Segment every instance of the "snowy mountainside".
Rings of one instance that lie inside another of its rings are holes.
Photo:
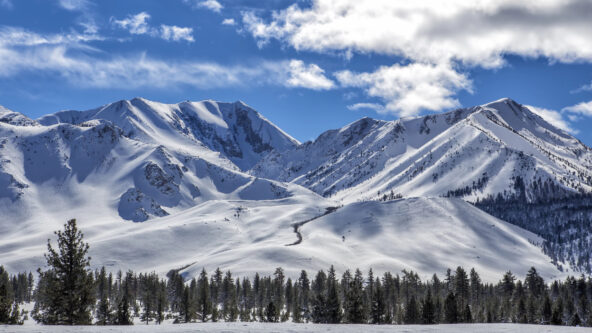
[[[307,142],[291,150],[272,152],[251,169],[251,174],[300,184],[324,196],[331,196],[347,202],[378,199],[394,194],[409,196],[458,196],[470,201],[497,195],[510,196],[520,190],[530,202],[549,195],[561,197],[573,193],[588,193],[592,191],[592,150],[565,132],[554,127],[523,106],[510,99],[504,99],[484,105],[416,118],[382,121],[364,118],[340,129],[324,132],[313,142]]]
[[[91,245],[94,266],[162,272],[189,265],[182,271],[188,278],[198,274],[202,267],[230,269],[239,274],[271,272],[278,265],[295,274],[301,269],[319,270],[334,264],[340,269],[360,267],[394,271],[410,268],[428,276],[456,266],[475,267],[493,282],[508,268],[519,274],[534,265],[549,278],[562,275],[539,248],[543,240],[534,234],[501,221],[456,198],[434,198],[445,195],[462,197],[470,201],[499,194],[518,194],[532,201],[538,197],[590,191],[591,151],[574,138],[554,128],[511,99],[432,116],[388,122],[364,118],[341,129],[325,132],[316,141],[300,144],[242,102],[228,103],[208,101],[165,104],[138,99],[121,101],[88,111],[62,111],[35,121],[10,110],[0,109],[0,262],[13,271],[33,270],[42,264],[47,238],[69,218],[77,218]],[[374,201],[391,192],[415,198],[385,202]],[[396,243],[413,248],[415,252],[399,248]]]
[[[186,278],[197,277],[203,267],[210,272],[219,267],[240,276],[262,273],[271,274],[276,267],[283,267],[288,276],[296,277],[303,268],[311,272],[334,265],[338,272],[357,267],[366,270],[371,267],[376,272],[410,270],[418,272],[422,278],[429,278],[435,273],[442,277],[448,268],[462,266],[468,269],[474,267],[485,281],[497,282],[504,271],[511,270],[522,278],[530,266],[535,266],[545,279],[561,278],[566,275],[557,269],[535,244],[542,240],[536,235],[497,219],[459,199],[445,198],[414,198],[385,202],[354,203],[325,214],[334,201],[300,192],[292,197],[278,200],[212,200],[174,214],[142,223],[115,223],[107,216],[102,218],[81,215],[79,222],[90,245],[93,268],[105,265],[109,270],[128,269],[139,271],[155,271],[163,275],[170,269],[185,267],[181,272]],[[38,223],[22,229],[13,229],[7,238],[0,243],[0,260],[9,270],[19,271],[44,264],[43,254],[48,231],[59,226],[55,225],[40,227]],[[292,246],[298,238],[293,227],[294,222],[309,220],[299,228],[303,241]]]
[[[236,156],[244,156],[237,162],[247,163],[265,150],[295,144],[293,140],[242,103],[225,103],[203,102],[167,105],[141,100],[119,102],[92,112],[66,112],[44,117],[37,123],[15,112],[2,110],[0,126],[0,209],[13,221],[31,218],[57,208],[66,211],[71,207],[86,207],[91,210],[115,210],[124,220],[143,221],[155,217],[161,217],[208,200],[219,199],[245,199],[258,200],[283,198],[292,194],[284,184],[251,176],[242,172],[226,153],[212,150],[196,138],[198,134],[219,129],[207,127],[208,122],[221,122],[222,116],[235,122],[224,124],[223,134],[210,136],[210,144],[220,143],[224,135],[230,141],[223,143],[236,148]],[[199,121],[197,111],[198,107],[203,112],[217,111],[219,118],[209,115],[211,119]],[[175,131],[172,126],[186,126],[190,121],[196,133],[186,127]],[[135,105],[153,105],[153,110],[141,110]],[[181,116],[175,115],[178,110],[183,110]],[[97,118],[98,112],[105,118]]]
[[[0,105],[0,122],[17,126],[35,126],[39,125],[37,122],[27,117],[22,114],[8,109]]]

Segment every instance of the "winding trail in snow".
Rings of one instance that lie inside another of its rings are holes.
[[[286,246],[292,246],[300,244],[303,240],[302,235],[300,232],[300,227],[307,223],[332,213],[336,211],[342,207],[327,207],[324,213],[310,219],[292,224],[293,229],[297,236],[297,240],[293,243],[289,244],[286,244]]]

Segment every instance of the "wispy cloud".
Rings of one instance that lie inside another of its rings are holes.
[[[199,9],[205,9],[213,11],[217,13],[220,13],[223,8],[224,8],[222,4],[219,2],[215,0],[184,0],[184,2],[190,5],[194,8]]]
[[[592,101],[588,101],[590,102],[582,102],[575,105],[564,108],[562,111],[574,114],[583,116],[592,117]]]
[[[580,87],[569,92],[573,94],[582,92],[591,91],[592,91],[592,81],[591,83],[584,85],[583,85]]]
[[[74,11],[80,11],[88,8],[91,4],[92,3],[88,0],[58,0],[58,4],[63,8],[67,10]]]
[[[147,12],[142,12],[137,14],[129,16],[123,19],[119,20],[112,18],[112,23],[116,26],[129,31],[129,33],[137,35],[147,35],[170,41],[181,41],[194,42],[193,33],[193,28],[166,25],[162,24],[158,28],[150,26],[147,21],[152,17]]]
[[[203,89],[225,87],[234,87],[260,85],[270,85],[305,88],[318,90],[331,88],[334,83],[323,75],[323,70],[315,64],[307,64],[299,60],[259,61],[245,61],[240,64],[230,65],[207,61],[183,61],[165,60],[152,57],[145,53],[128,54],[124,56],[112,55],[102,52],[86,52],[89,47],[85,42],[94,40],[95,37],[75,34],[59,35],[45,35],[14,27],[3,27],[0,31],[0,77],[13,77],[24,74],[39,75],[51,74],[78,88],[112,88],[125,89],[148,88],[170,88],[178,86],[189,86]],[[179,33],[170,30],[170,39],[178,38]]]

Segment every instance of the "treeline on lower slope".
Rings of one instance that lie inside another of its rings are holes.
[[[544,239],[542,246],[543,250],[553,261],[559,269],[563,270],[561,263],[565,262],[578,271],[588,274],[592,274],[592,195],[567,193],[557,186],[553,187],[544,182],[539,181],[529,185],[528,192],[533,194],[537,199],[528,201],[526,197],[527,187],[520,177],[516,177],[514,186],[516,193],[485,198],[477,201],[475,206],[496,217],[530,231],[540,236]],[[553,198],[552,192],[559,194]]]
[[[18,310],[18,304],[31,300],[35,302],[31,316],[41,324],[87,325],[131,325],[136,318],[147,324],[159,324],[168,319],[178,323],[214,321],[240,321],[338,323],[397,324],[482,323],[507,322],[560,325],[592,326],[592,279],[567,277],[563,282],[557,281],[547,284],[534,268],[530,268],[524,281],[520,281],[510,272],[505,273],[497,284],[483,283],[474,268],[468,272],[461,267],[448,271],[442,280],[436,274],[423,282],[415,272],[403,270],[400,274],[385,273],[376,277],[371,269],[365,276],[360,270],[346,271],[339,276],[332,266],[327,272],[320,270],[310,277],[304,269],[296,280],[286,277],[282,269],[278,267],[272,275],[236,278],[230,271],[224,272],[217,268],[210,276],[204,269],[197,278],[186,281],[180,272],[173,269],[164,280],[155,273],[118,272],[115,276],[104,268],[94,271],[89,268],[88,244],[84,243],[82,233],[77,229],[75,220],[70,220],[63,231],[57,231],[58,247],[56,251],[48,242],[47,271],[38,270],[39,278],[34,289],[31,274],[21,274],[11,277],[4,269],[0,269],[0,323],[22,323],[24,314]]]

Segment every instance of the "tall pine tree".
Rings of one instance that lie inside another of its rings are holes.
[[[86,256],[90,246],[83,241],[83,234],[78,230],[75,219],[71,219],[64,226],[64,231],[56,231],[58,247],[56,252],[48,239],[48,252],[45,257],[50,270],[43,272],[39,269],[40,279],[46,279],[51,288],[46,290],[44,297],[37,301],[35,319],[42,324],[80,325],[90,325],[92,320],[91,311],[95,302],[95,296],[93,275],[89,268],[91,258]]]

